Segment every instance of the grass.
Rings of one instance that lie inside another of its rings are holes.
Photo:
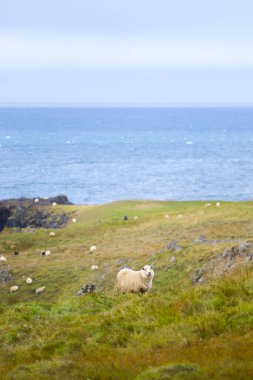
[[[193,286],[191,282],[192,273],[214,255],[222,253],[225,249],[251,238],[253,230],[253,202],[222,202],[220,207],[204,207],[205,202],[163,202],[128,201],[96,206],[57,206],[58,211],[71,212],[77,221],[60,230],[54,230],[57,236],[49,237],[49,230],[27,229],[22,231],[6,230],[0,234],[0,253],[7,257],[7,262],[0,262],[0,269],[10,267],[13,277],[11,285],[19,285],[21,289],[10,295],[9,284],[0,285],[0,316],[0,378],[20,380],[49,379],[127,379],[249,379],[253,378],[253,308],[252,304],[253,288],[253,268],[251,263],[227,276],[212,279],[206,284]],[[140,296],[132,294],[118,295],[114,289],[115,276],[121,265],[128,264],[137,269],[149,262],[154,263],[155,277],[151,293]],[[74,296],[82,285],[89,282],[98,284],[100,292],[79,297]],[[168,243],[176,239],[182,250],[173,252],[167,248]],[[38,296],[34,290],[40,286],[46,286],[46,291]],[[207,240],[215,243],[195,243],[200,236],[205,236]],[[39,253],[44,249],[50,249],[52,254],[46,258]],[[26,276],[31,276],[33,280],[32,286],[25,283]],[[95,243],[97,251],[90,255],[89,247]],[[19,256],[13,256],[13,246],[21,252]],[[93,263],[100,268],[95,272],[90,269]],[[124,221],[124,215],[128,215],[128,221]],[[170,262],[171,255],[176,261]]]

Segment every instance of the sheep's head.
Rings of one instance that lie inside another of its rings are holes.
[[[154,272],[151,265],[144,265],[146,266],[142,267],[141,271],[141,275],[143,279],[153,279],[154,275]]]

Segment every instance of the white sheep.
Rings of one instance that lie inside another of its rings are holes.
[[[154,277],[154,272],[151,265],[145,265],[141,270],[137,271],[133,270],[129,268],[124,268],[119,271],[116,278],[116,289],[121,292],[125,293],[129,292],[134,293],[144,293],[149,291],[152,287],[152,281]]]
[[[90,248],[90,253],[91,253],[95,252],[97,248],[96,245],[92,245]]]
[[[54,207],[58,204],[55,202],[53,202],[52,205]]]
[[[10,293],[16,292],[19,288],[19,286],[15,285],[17,286],[11,286],[10,289]]]
[[[98,268],[98,266],[96,265],[91,265],[91,270],[97,270]]]
[[[7,261],[6,257],[2,255],[0,257],[0,261]]]
[[[32,284],[33,281],[29,276],[26,280],[27,285],[28,284]]]
[[[40,287],[36,289],[35,293],[38,294],[42,293],[45,289],[44,285],[43,287]]]
[[[72,218],[72,222],[75,223],[77,222],[76,218]]]
[[[216,205],[218,207],[220,207],[220,202],[217,202]]]
[[[54,237],[55,236],[55,232],[50,232],[49,235],[50,237]]]
[[[37,199],[34,199],[34,203],[39,203],[40,199],[39,201],[39,198],[35,198]]]

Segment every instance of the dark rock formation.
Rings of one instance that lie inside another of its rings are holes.
[[[181,250],[181,247],[178,245],[176,240],[174,240],[170,242],[166,248],[172,251],[173,252],[175,252]]]
[[[224,252],[214,256],[210,257],[204,264],[202,268],[198,269],[193,273],[192,278],[192,284],[198,284],[202,282],[205,282],[213,278],[217,278],[223,276],[228,273],[232,272],[237,269],[249,264],[249,261],[253,261],[253,252],[252,245],[248,242],[244,242],[238,246],[234,246],[225,250]]]
[[[87,284],[83,286],[76,294],[76,296],[78,296],[88,293],[94,293],[98,291],[98,286],[94,284]]]
[[[4,284],[7,282],[10,282],[11,280],[11,275],[10,271],[5,269],[6,270],[1,270],[0,273],[0,277],[3,285]]]
[[[62,195],[46,199],[41,198],[31,199],[23,198],[0,201],[0,233],[4,228],[5,226],[11,228],[15,227],[18,228],[34,227],[49,228],[59,228],[66,224],[68,220],[68,215],[64,213],[56,213],[51,206],[53,202],[63,205],[71,204],[66,196]]]

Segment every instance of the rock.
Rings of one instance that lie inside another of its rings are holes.
[[[205,243],[209,241],[202,235],[197,239],[196,238],[195,242],[200,243]]]
[[[33,281],[29,276],[26,280],[27,285],[28,284],[32,284]]]
[[[3,285],[4,284],[7,282],[10,282],[11,281],[11,277],[12,277],[10,272],[8,271],[10,270],[1,270],[0,273],[0,277]]]
[[[191,279],[193,284],[195,284],[203,282],[203,277],[202,277],[204,273],[204,270],[202,269],[197,269],[194,273]]]
[[[40,287],[35,290],[35,292],[37,295],[42,293],[43,291],[44,293],[45,287],[45,286],[41,287]]]
[[[57,196],[59,197],[50,198],[46,200],[42,198],[30,199],[26,198],[14,199],[5,200],[0,202],[0,233],[4,228],[5,226],[11,228],[15,227],[18,228],[34,227],[51,228],[59,228],[67,223],[69,218],[67,214],[63,213],[57,214],[52,212],[47,206],[51,205],[52,199],[57,199],[59,204],[70,204],[66,196]]]
[[[13,255],[14,253],[14,257],[15,256],[19,255],[19,252],[18,251],[14,251]]]
[[[94,293],[98,291],[98,286],[94,284],[87,284],[83,286],[76,294],[76,296],[78,296],[88,293]]]
[[[12,293],[16,292],[19,288],[19,286],[13,286],[11,287],[10,288],[10,293]]]
[[[226,249],[223,254],[222,257],[225,258],[231,259],[238,255],[239,255],[239,248],[237,247],[233,247],[230,249]]]
[[[91,270],[97,270],[98,268],[98,266],[96,265],[92,265],[91,268]]]
[[[170,251],[175,252],[181,250],[181,247],[178,245],[176,240],[174,240],[170,242],[166,248],[167,249],[172,250]]]
[[[245,252],[246,251],[251,248],[251,244],[247,242],[243,242],[243,243],[239,245],[239,253],[241,254]]]
[[[5,262],[7,261],[7,258],[5,256],[1,255],[0,257],[0,261]]]
[[[92,245],[90,248],[90,253],[91,253],[95,252],[97,248],[96,245]]]

